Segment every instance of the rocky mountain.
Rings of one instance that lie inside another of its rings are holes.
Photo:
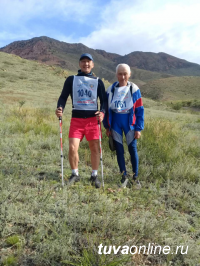
[[[72,44],[67,43],[58,41],[54,39],[46,37],[38,37],[25,41],[20,41],[14,42],[10,44],[5,47],[0,49],[0,51],[8,53],[17,55],[23,58],[31,60],[35,60],[51,65],[56,65],[69,70],[77,72],[79,59],[81,54],[86,52],[92,54],[95,59],[95,67],[94,71],[97,76],[103,77],[108,80],[112,80],[115,75],[115,63],[111,60],[107,59],[103,56],[98,53],[93,49],[91,49],[80,43]]]
[[[106,58],[110,59],[118,64],[122,62],[127,64],[132,67],[135,68],[151,71],[156,72],[160,72],[173,75],[181,76],[190,75],[199,76],[200,70],[200,65],[186,61],[162,52],[158,53],[146,52],[136,51],[124,56],[121,56],[116,54],[108,53],[104,51],[100,50],[95,50],[98,52]]]
[[[130,65],[132,69],[132,79],[145,82],[153,79],[166,78],[172,76],[200,76],[200,65],[188,62],[188,61],[174,57],[165,53],[139,52],[133,52],[124,56],[113,53],[109,53],[103,50],[96,49],[92,49],[80,43],[71,44],[63,42],[47,37],[43,36],[24,41],[20,41],[14,42],[0,49],[0,51],[17,55],[23,58],[31,60],[36,60],[51,65],[57,65],[63,68],[73,71],[77,71],[80,54],[87,52],[93,55],[95,62],[94,72],[97,76],[102,77],[111,82],[115,79],[115,68],[118,63],[126,63]]]
[[[146,52],[133,52],[129,54],[121,57],[122,58],[115,58],[114,61],[118,63],[122,61],[126,63],[132,67],[136,67],[140,69],[143,69],[151,71],[160,72],[166,73],[179,76],[187,75],[191,75],[191,71],[195,76],[199,76],[200,70],[200,65],[188,62],[188,61],[181,59],[162,52],[158,53]]]

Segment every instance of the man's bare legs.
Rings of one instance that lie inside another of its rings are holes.
[[[70,165],[72,170],[77,169],[78,169],[78,165],[79,159],[78,151],[80,142],[80,139],[76,138],[69,138],[69,159]],[[99,150],[99,141],[100,140],[97,139],[89,141],[89,146],[91,153],[91,158],[92,170],[98,170],[100,157]],[[101,184],[97,178],[97,175],[93,177],[91,177],[90,181],[94,184],[96,188],[100,188]],[[73,177],[72,175],[70,183],[72,183],[76,182],[80,180],[80,177],[77,176]]]
[[[69,138],[69,160],[71,168],[72,169],[78,169],[78,165],[79,159],[78,150],[80,142],[80,139],[76,138]],[[89,146],[91,153],[91,161],[92,169],[98,169],[99,165],[100,156],[99,151],[99,141],[100,140],[97,139],[89,141]]]
[[[92,171],[93,169],[92,174],[90,180],[93,186],[94,184],[96,188],[100,188],[101,187],[101,183],[98,179],[97,176],[97,172],[99,165],[100,158],[99,145],[99,141],[100,140],[97,139],[89,141],[89,146],[91,153],[91,157]]]
[[[99,141],[100,140],[97,139],[89,141],[89,146],[91,153],[91,161],[92,169],[94,170],[98,170],[100,157],[99,148]]]
[[[79,159],[78,150],[80,142],[80,139],[76,138],[69,138],[69,162],[72,170],[73,169],[78,169],[78,165]]]

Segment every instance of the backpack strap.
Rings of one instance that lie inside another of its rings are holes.
[[[112,93],[112,97],[111,102],[112,102],[114,96],[115,86],[118,82],[116,82],[112,84],[111,93]]]
[[[132,95],[132,84],[130,87],[131,97]]]

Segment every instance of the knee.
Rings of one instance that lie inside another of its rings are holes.
[[[92,153],[97,153],[95,154],[99,153],[99,140],[93,140],[91,144],[90,142],[90,149]]]
[[[69,147],[69,153],[72,154],[76,153],[77,151],[77,149],[75,145],[74,144],[70,144]]]
[[[137,141],[135,138],[128,146],[129,149],[132,150],[137,151]]]
[[[133,145],[134,146],[130,145],[128,147],[129,153],[131,156],[135,156],[136,158],[137,154],[137,146]]]

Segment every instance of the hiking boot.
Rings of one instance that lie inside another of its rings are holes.
[[[141,189],[141,185],[139,180],[135,180],[135,185],[136,189],[139,189],[137,190]]]
[[[91,184],[97,188],[100,188],[101,186],[101,182],[98,180],[97,175],[95,176],[91,176],[90,180]]]
[[[80,176],[73,174],[72,174],[69,179],[67,183],[67,185],[71,185],[75,183],[76,182],[80,181]]]
[[[141,190],[141,185],[139,180],[134,176],[133,177],[132,184],[135,188],[139,190],[140,188]]]
[[[123,175],[121,180],[121,184],[120,187],[122,188],[126,188],[127,185],[129,180],[127,175]]]

